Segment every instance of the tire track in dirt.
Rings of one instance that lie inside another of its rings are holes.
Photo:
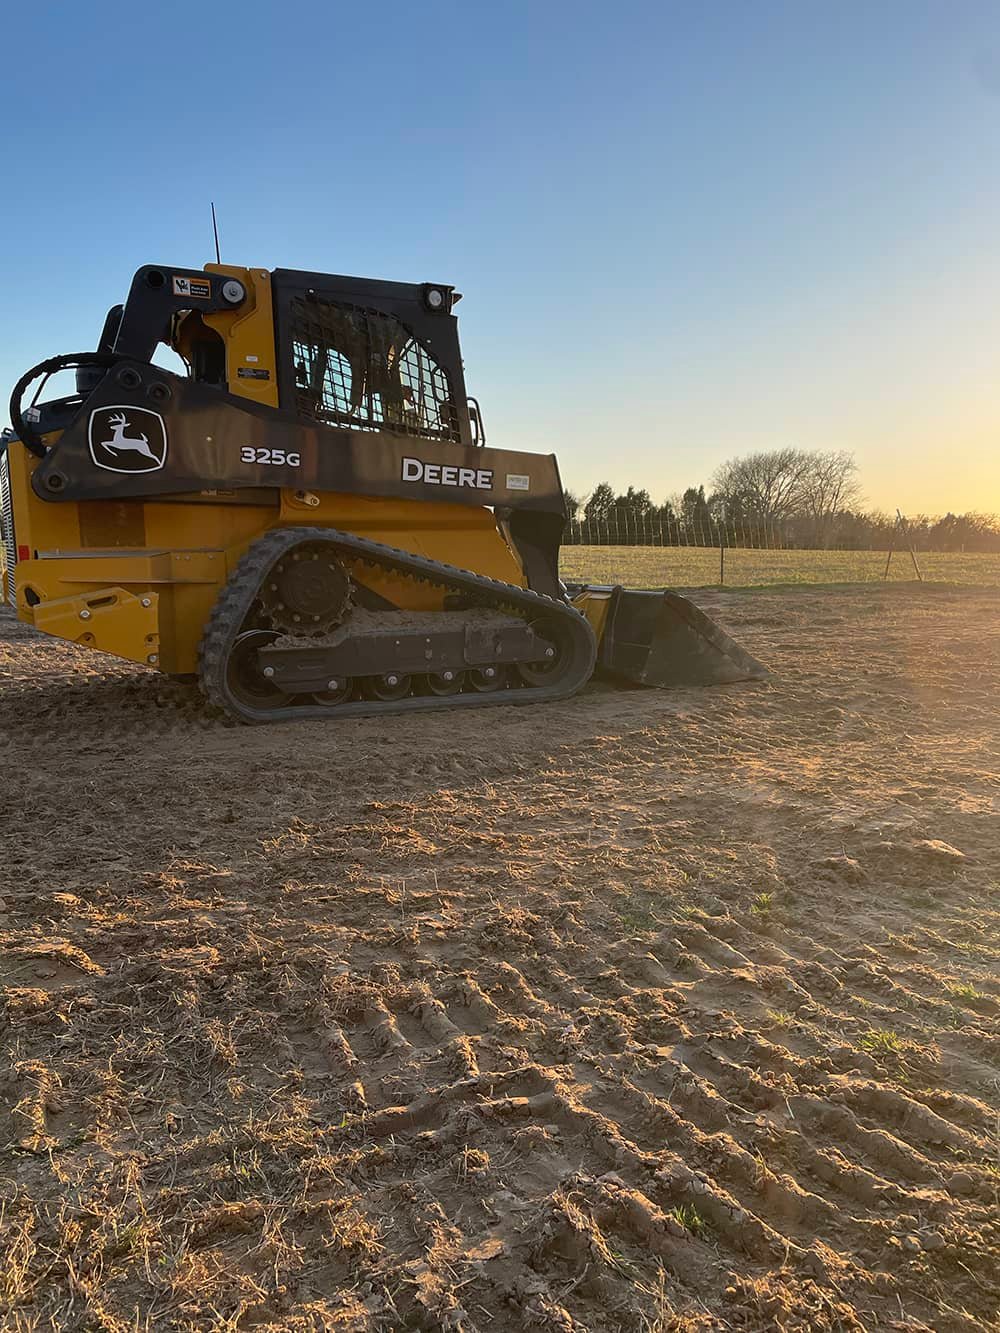
[[[996,593],[901,588],[706,594],[707,608],[778,671],[770,686],[657,694],[592,687],[572,703],[438,725],[426,718],[239,731],[214,721],[183,688],[114,664],[92,681],[93,659],[0,621],[0,746],[17,781],[9,792],[0,928],[8,1058],[2,1119],[6,1319],[15,1326],[199,1328],[224,1318],[234,1327],[394,1329],[975,1329],[997,1321],[1000,1001],[995,818],[1000,799],[994,701],[1000,681],[1000,621]]]

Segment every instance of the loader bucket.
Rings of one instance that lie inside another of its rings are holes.
[[[701,685],[763,679],[770,674],[764,665],[743,649],[714,622],[686,598],[670,590],[640,591],[617,588],[600,591],[609,596],[597,665],[604,674],[648,687]]]

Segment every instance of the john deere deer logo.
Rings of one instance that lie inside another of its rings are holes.
[[[148,409],[129,406],[98,408],[92,411],[89,428],[89,446],[92,459],[98,468],[121,473],[140,473],[158,470],[165,465],[167,450],[167,438],[165,425],[160,415]]]

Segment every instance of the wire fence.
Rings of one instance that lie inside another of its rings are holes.
[[[918,553],[919,576],[907,551],[885,551],[740,548],[736,547],[571,545],[562,548],[561,571],[564,581],[643,587],[741,587],[780,584],[838,584],[896,582],[948,583],[1000,588],[1000,553]]]
[[[948,516],[936,518],[904,516],[898,509],[893,515],[848,513],[812,519],[800,516],[783,520],[743,518],[721,520],[677,515],[639,514],[623,511],[600,517],[578,517],[567,521],[563,539],[565,545],[665,546],[718,547],[774,550],[797,549],[844,551],[886,551],[905,548],[920,552],[1000,552],[1000,519],[993,515]]]
[[[709,520],[652,517],[645,515],[623,513],[606,518],[569,519],[563,539],[565,545],[626,546],[687,546],[700,548],[739,547],[750,549],[785,549],[798,543],[786,526],[770,521],[733,522],[722,524]]]
[[[775,522],[717,524],[634,516],[569,521],[561,561],[563,579],[638,587],[663,586],[750,586],[777,583],[846,583],[888,581],[948,582],[984,586],[1000,586],[1000,550],[931,550],[926,526],[915,532],[899,511],[895,519],[861,545],[836,544],[830,535],[824,544],[811,545],[802,529]]]

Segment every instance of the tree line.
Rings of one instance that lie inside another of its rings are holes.
[[[847,452],[787,448],[753,453],[724,462],[706,485],[693,486],[657,505],[646,490],[629,486],[623,494],[602,482],[586,499],[567,492],[567,543],[574,544],[682,545],[809,548],[813,549],[883,549],[909,541],[915,549],[929,551],[1000,552],[1000,516],[978,513],[906,516],[904,533],[896,514],[863,509],[855,459]]]

